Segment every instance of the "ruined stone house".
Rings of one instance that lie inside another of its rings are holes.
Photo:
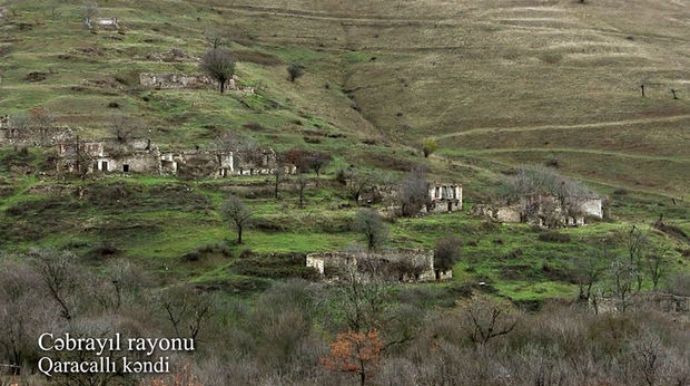
[[[227,177],[235,175],[234,158],[232,153],[211,152],[203,151],[188,151],[186,152],[164,153],[160,155],[161,169],[161,174],[165,174],[178,175],[183,173],[187,175],[200,177],[204,176]]]
[[[433,183],[429,185],[429,193],[427,205],[422,209],[422,213],[437,213],[452,212],[462,210],[462,185],[453,183]]]
[[[266,147],[261,147],[251,150],[251,152],[240,152],[236,155],[237,163],[236,173],[239,175],[269,175],[274,173],[277,168],[282,168],[283,174],[296,174],[297,169],[295,165],[286,164],[279,162],[277,154],[273,149]]]
[[[145,139],[133,139],[124,144],[113,142],[77,142],[61,143],[57,146],[58,150],[58,172],[71,173],[134,173],[156,175],[182,175],[195,178],[210,177],[228,177],[236,175],[266,175],[274,173],[275,169],[279,167],[284,168],[284,172],[294,174],[297,169],[292,165],[279,165],[274,151],[268,148],[257,150],[250,163],[246,163],[241,160],[236,160],[233,153],[204,151],[198,150],[171,152],[161,152],[156,145]]]
[[[690,313],[690,297],[684,296],[679,296],[669,292],[663,291],[651,291],[649,292],[640,292],[629,297],[626,301],[626,308],[638,309],[654,309],[662,312],[677,313]],[[614,297],[608,297],[594,296],[587,300],[589,305],[597,313],[606,313],[621,312],[622,308],[621,299]]]
[[[452,270],[442,271],[434,268],[434,252],[429,250],[413,250],[391,249],[372,252],[350,252],[344,251],[313,253],[307,255],[306,265],[317,270],[325,278],[329,280],[342,280],[353,274],[360,278],[369,279],[375,276],[386,280],[404,282],[419,282],[452,279]]]
[[[139,77],[140,79],[140,84],[145,87],[161,89],[186,88],[210,87],[209,86],[217,87],[217,83],[206,75],[191,75],[171,73],[158,74],[152,73],[141,73]]]
[[[88,28],[94,28],[114,30],[120,30],[119,22],[119,18],[95,18],[93,19],[89,18],[85,18],[84,21]]]
[[[205,88],[209,87],[218,88],[218,82],[214,79],[202,74],[186,75],[188,74],[166,73],[159,74],[153,73],[140,73],[140,84],[145,87],[160,89],[193,88]],[[228,82],[226,90],[242,92],[246,94],[255,94],[254,88],[239,85],[239,79],[234,75]]]
[[[462,210],[463,206],[462,185],[457,183],[430,183],[427,188],[428,190],[426,201],[419,209],[418,215],[437,213],[449,213]],[[376,186],[363,194],[363,198],[369,203],[376,203],[383,202],[384,206],[379,210],[384,217],[398,217],[403,215],[403,209],[398,200],[398,188]]]
[[[524,197],[516,203],[501,205],[482,204],[474,205],[470,211],[473,215],[486,217],[491,220],[503,223],[527,223],[544,227],[577,226],[582,226],[593,220],[602,220],[604,216],[603,200],[596,198],[592,198],[576,203],[562,203],[554,195],[538,194]]]
[[[124,173],[160,174],[160,151],[148,141],[137,140],[124,145],[116,143],[98,142],[82,142],[62,143],[57,145],[58,153],[57,172],[62,173],[94,173],[98,172],[107,173],[119,172]]]

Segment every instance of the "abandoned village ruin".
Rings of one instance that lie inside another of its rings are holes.
[[[413,250],[385,249],[380,251],[352,252],[347,251],[316,253],[308,254],[306,260],[307,267],[314,268],[327,280],[336,280],[347,279],[349,275],[355,275],[365,280],[370,279],[374,276],[392,281],[405,282],[420,282],[444,280],[452,279],[452,269],[448,270],[434,269],[434,251],[426,250]]]
[[[141,73],[139,76],[140,85],[147,88],[164,89],[189,88],[218,88],[218,82],[206,75],[190,75],[175,73],[164,73],[160,74],[152,73]],[[238,77],[234,76],[227,81],[226,90],[245,93],[250,95],[255,93],[254,87],[241,86]]]
[[[57,145],[59,161],[57,165],[58,172],[71,173],[107,173],[111,172],[168,175],[175,175],[184,174],[195,177],[227,177],[235,175],[269,175],[275,173],[276,169],[281,168],[283,174],[296,174],[296,167],[292,165],[286,165],[278,163],[275,151],[269,148],[256,148],[253,154],[242,157],[238,161],[232,152],[217,152],[196,150],[172,152],[161,152],[157,145],[152,144],[149,140],[131,140],[126,145],[108,142],[64,143]]]
[[[557,198],[551,195],[540,195],[525,196],[516,203],[509,205],[476,204],[471,207],[470,214],[486,218],[490,220],[502,223],[528,223],[545,227],[572,226],[582,226],[593,220],[604,220],[604,206],[601,199],[590,199],[579,204],[574,210],[560,203]]]

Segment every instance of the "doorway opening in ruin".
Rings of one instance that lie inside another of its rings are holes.
[[[103,171],[108,171],[108,162],[106,161],[102,161],[101,164],[101,168],[99,168]]]
[[[448,212],[452,212],[452,207],[453,203],[452,202],[448,202],[447,207],[448,205]]]
[[[129,165],[127,164],[123,164],[123,171],[124,173],[128,173],[130,171],[129,169]]]

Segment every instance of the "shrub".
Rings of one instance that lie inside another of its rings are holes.
[[[434,265],[435,269],[444,271],[447,270],[452,269],[453,265],[460,259],[460,248],[462,244],[461,240],[459,238],[452,236],[447,236],[437,240],[434,249]]]
[[[304,71],[305,67],[302,65],[298,63],[292,63],[287,67],[287,71],[289,76],[289,80],[292,82],[295,82],[295,80],[304,75]]]
[[[437,143],[436,143],[435,139],[431,138],[424,140],[422,148],[425,158],[432,154],[436,151],[437,147]]]
[[[523,252],[521,248],[517,248],[506,254],[502,257],[505,260],[515,259],[517,258],[523,254]]]
[[[538,237],[540,241],[546,242],[561,243],[570,243],[571,239],[570,235],[561,233],[554,231],[541,232]]]

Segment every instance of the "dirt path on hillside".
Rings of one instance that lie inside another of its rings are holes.
[[[526,131],[535,131],[557,129],[577,129],[586,128],[609,127],[632,125],[661,122],[670,122],[681,121],[686,119],[690,119],[690,114],[658,118],[650,118],[604,122],[569,125],[549,125],[537,126],[507,127],[477,128],[465,131],[438,135],[433,138],[440,139],[456,137],[474,134],[493,134]]]
[[[495,154],[508,153],[533,152],[550,153],[576,153],[597,155],[617,157],[653,161],[660,161],[678,163],[690,163],[690,157],[674,156],[659,156],[640,154],[634,154],[601,150],[566,148],[500,148],[496,149],[468,150],[466,154],[473,155]]]

